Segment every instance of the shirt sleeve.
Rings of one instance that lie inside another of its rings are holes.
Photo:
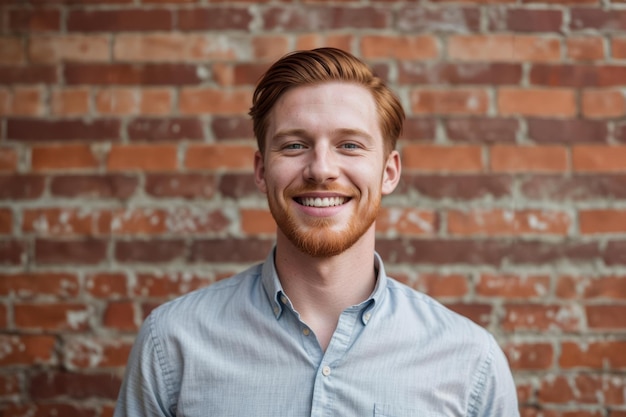
[[[511,417],[519,417],[519,412],[516,387],[506,357],[498,345],[494,338],[490,335],[490,349],[486,359],[481,366],[479,382],[472,397],[470,412],[469,416],[476,417],[499,417],[505,415]]]
[[[175,415],[168,393],[166,377],[168,375],[167,370],[163,368],[165,364],[162,351],[154,332],[154,315],[150,315],[144,322],[138,334],[130,354],[114,413],[114,417],[171,417]]]

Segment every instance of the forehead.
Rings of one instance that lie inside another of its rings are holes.
[[[302,129],[313,132],[322,132],[326,130],[349,129],[357,129],[364,130],[374,137],[380,136],[376,105],[373,95],[365,87],[353,83],[337,82],[328,82],[319,84],[296,87],[289,90],[280,97],[271,112],[268,135],[269,139],[278,131],[286,129]]]

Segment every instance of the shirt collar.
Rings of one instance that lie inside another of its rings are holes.
[[[283,311],[285,304],[286,297],[276,271],[274,258],[275,250],[275,246],[267,257],[262,267],[262,276],[261,278],[263,287],[267,295],[276,319],[279,319]],[[368,299],[356,306],[363,310],[362,319],[365,325],[376,306],[382,303],[386,290],[388,280],[382,260],[379,255],[375,251],[374,264],[377,274],[377,280],[374,290]]]

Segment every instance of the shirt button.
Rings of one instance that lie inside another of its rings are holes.
[[[324,366],[322,370],[322,374],[325,376],[329,376],[331,372],[331,370],[329,366]]]
[[[306,336],[308,336],[310,334],[310,330],[308,328],[304,328],[303,330],[303,334]]]
[[[283,294],[280,298],[283,304],[286,304],[287,303],[287,299]]]
[[[370,313],[366,313],[364,316],[365,323],[366,322],[368,322],[370,320],[371,316],[371,314]]]
[[[279,309],[278,307],[274,307],[274,308],[273,310],[275,315],[277,315],[279,313]]]

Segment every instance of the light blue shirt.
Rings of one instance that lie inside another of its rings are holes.
[[[449,310],[431,298],[387,277],[378,255],[375,260],[378,273],[376,288],[369,299],[343,312],[325,353],[313,333],[302,320],[283,291],[274,266],[272,252],[265,262],[235,276],[181,297],[155,309],[143,324],[131,353],[114,417],[166,416],[205,417],[300,416],[469,417],[478,416],[519,417],[515,386],[505,357],[493,337],[481,327]]]

